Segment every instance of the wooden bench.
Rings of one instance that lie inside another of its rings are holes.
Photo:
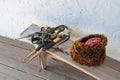
[[[71,59],[70,54],[68,55],[62,54],[62,53],[57,51],[53,51],[52,49],[48,50],[47,49],[46,53],[41,54],[40,59],[41,65],[39,65],[43,67],[41,68],[45,68],[46,64],[47,56],[49,56],[53,58],[68,64],[73,67],[93,77],[98,80],[119,80],[120,78],[120,62],[117,61],[109,57],[106,57],[106,59],[104,63],[105,64],[100,65],[102,66],[94,67],[90,67],[81,65],[72,60],[72,57]],[[70,40],[65,43],[61,45],[60,44],[60,48],[61,48],[66,51],[70,53],[71,46],[72,44],[72,40]],[[33,29],[34,26],[34,28],[33,33],[36,29],[36,31],[40,29],[37,27],[38,26],[33,24],[25,30],[22,34],[26,34],[26,33],[28,34],[31,30],[29,29]]]
[[[36,58],[30,62],[23,62],[22,59],[34,49],[34,46],[28,43],[17,40],[15,40],[5,37],[0,36],[0,80],[95,80],[94,78],[72,67],[67,64],[57,60],[51,59],[53,58],[48,57],[47,61],[47,65],[46,70],[39,71],[39,65],[38,58]]]
[[[93,77],[98,80],[119,80],[120,76],[120,71],[119,73],[120,69],[120,63],[115,60],[111,59],[110,57],[106,57],[105,63],[100,66],[96,67],[90,67],[81,65],[72,60],[73,59],[69,56],[71,55],[66,55],[61,53],[61,52],[49,50],[45,51],[47,52],[47,55],[60,61],[64,62],[77,69]],[[60,48],[61,48],[68,51],[69,53],[70,51],[72,42],[70,39],[69,41],[61,45]],[[46,63],[43,63],[43,67],[45,64]]]
[[[86,71],[85,73],[89,73],[90,75],[92,74],[92,75],[95,75],[93,76],[95,78],[94,76],[97,76],[96,79],[102,79],[102,80],[119,80],[120,79],[120,62],[119,62],[107,56],[105,61],[104,64],[101,65],[101,66],[98,67],[88,67],[88,66],[83,66],[83,65],[81,65],[72,60],[70,56],[67,56],[67,55],[58,52],[52,53],[50,52],[53,56],[58,57],[59,56],[59,58],[62,57],[63,59],[62,60],[64,62],[68,63],[69,65],[71,65],[81,71]],[[25,50],[29,50],[26,52],[30,51],[34,49],[32,45],[28,45],[28,43],[25,43],[25,42],[20,42],[20,41],[17,41],[12,39],[9,39],[4,37],[0,37],[0,42],[5,43],[5,44],[11,45],[11,46],[15,46],[22,49],[19,50],[19,53],[15,53],[16,51],[14,53],[13,55],[15,56],[16,58],[18,58],[18,59],[22,59],[23,57],[25,57],[25,54],[26,53]],[[72,43],[72,41],[69,41],[67,43],[65,43],[64,44],[60,46],[63,49],[63,48],[69,52],[70,49],[70,46],[69,46]],[[35,69],[31,71],[30,67],[31,65],[25,67],[25,66],[23,66],[23,70],[24,70],[24,67],[26,71],[28,70],[29,73],[30,71],[32,72],[35,72],[35,71],[38,72]],[[13,65],[13,63],[11,64],[11,63],[9,63],[9,66],[12,66]],[[6,63],[7,64],[8,61],[6,62],[6,59],[5,59],[4,63]],[[4,54],[8,55],[8,53],[4,53]],[[7,46],[4,46],[4,47],[8,48]],[[1,56],[1,60],[2,60],[2,56]],[[19,63],[23,65],[23,63]],[[21,50],[24,50],[24,51],[21,51]],[[12,53],[10,57],[12,56]],[[57,63],[54,63],[54,64],[57,64]],[[18,64],[18,67],[19,67],[19,64]],[[47,63],[47,66],[49,67]],[[22,52],[22,54],[20,54]],[[25,52],[25,53],[23,53],[23,52]],[[9,62],[11,62],[11,60]],[[46,75],[48,75],[47,73]],[[28,65],[28,64],[25,64]],[[20,67],[21,68],[22,66]],[[18,52],[18,50],[17,51]],[[28,55],[26,54],[26,55]],[[17,56],[17,55],[19,55]],[[14,62],[16,62],[14,61]],[[75,73],[73,72],[73,73]],[[68,44],[69,44],[69,45]],[[24,49],[25,49],[25,50]],[[12,52],[13,53],[13,52]],[[24,55],[23,54],[24,54]],[[21,57],[22,56],[22,57]],[[21,58],[20,58],[21,57]],[[8,59],[9,60],[9,59]],[[13,61],[12,61],[13,62]],[[63,65],[64,66],[64,65]],[[66,67],[67,68],[67,67]],[[51,68],[52,69],[52,68]],[[37,69],[38,70],[38,69]],[[42,72],[41,72],[42,73]],[[48,72],[47,72],[48,73]]]

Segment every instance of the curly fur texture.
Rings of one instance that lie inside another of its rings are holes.
[[[104,62],[106,55],[106,47],[105,47],[107,44],[107,37],[102,34],[91,34],[91,35],[84,37],[79,40],[73,42],[71,50],[71,55],[72,59],[81,64],[84,65],[92,66],[96,66],[102,64]],[[91,38],[95,38],[93,37],[98,37],[102,39],[100,42],[93,46],[86,46],[84,45],[87,40]]]

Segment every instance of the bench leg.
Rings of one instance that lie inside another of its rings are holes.
[[[46,52],[42,52],[39,56],[40,69],[40,70],[44,70],[46,67],[47,56]]]

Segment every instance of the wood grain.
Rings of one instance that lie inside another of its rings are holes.
[[[58,78],[62,77],[63,80],[67,78],[67,79],[78,80],[82,79],[82,80],[86,79],[90,80],[94,80],[93,78],[88,76],[81,72],[69,66],[68,68],[68,64],[67,64],[57,61],[49,59],[48,59],[46,71],[43,71],[39,73],[38,71],[39,69],[38,65],[38,61],[36,59],[34,60],[30,63],[26,63],[21,61],[25,56],[26,55],[30,52],[29,50],[23,47],[22,48],[18,46],[19,47],[13,46],[16,44],[14,43],[7,44],[3,43],[0,43],[0,55],[1,53],[0,59],[0,63],[14,68],[20,71],[25,71],[25,72],[30,74],[33,75],[39,76],[40,78],[47,79],[51,78],[51,80],[55,78],[54,77]],[[67,56],[59,52],[55,52],[57,56],[65,57],[63,58],[67,60],[65,61],[69,61],[73,64],[78,66],[87,71],[104,80],[119,80],[120,76],[119,77],[120,73],[120,67],[119,69],[120,64],[119,62],[109,57],[107,57],[105,63],[102,65],[98,67],[89,67],[80,65],[72,60],[70,57],[71,56]],[[69,53],[70,51],[70,47],[71,49],[70,45],[72,44],[72,41],[69,41],[60,46],[60,48],[67,50]],[[14,44],[14,45],[10,45],[10,44]],[[3,74],[2,72],[1,75]],[[70,73],[70,77],[69,75]]]
[[[15,46],[21,48],[29,50],[33,50],[34,48],[35,47],[30,44],[25,42],[18,41],[20,40],[16,40],[9,38],[5,38],[7,37],[0,36],[0,42],[3,43]]]
[[[116,79],[114,80],[119,80],[120,76],[118,75],[120,75],[119,68],[120,63],[108,57],[107,56],[106,62],[102,65],[98,67],[91,67],[93,68],[84,66],[77,64],[79,63],[75,63],[71,58],[68,57],[70,56],[65,56],[59,53],[60,52],[54,52],[53,50],[53,53],[50,49],[50,51],[46,51],[53,56],[50,56],[54,58],[55,58],[68,64],[78,69],[79,70],[80,70],[97,79],[102,80],[102,79],[107,80],[108,79],[112,80]],[[67,49],[69,49],[68,51],[70,52],[70,46],[69,46],[71,42],[70,40],[69,42],[68,42],[65,44],[61,46],[64,50],[67,50],[63,47],[66,45]],[[111,65],[113,66],[108,66]],[[114,66],[115,65],[117,66]]]
[[[75,69],[69,66],[70,67],[66,67],[69,65],[65,64],[63,66],[62,62],[56,62],[58,61],[52,62],[55,61],[49,58],[47,64],[47,68],[45,69],[48,69],[40,72],[39,71],[39,66],[38,62],[39,63],[37,59],[35,59],[31,62],[30,63],[24,62],[22,62],[22,60],[30,51],[27,49],[25,48],[24,50],[23,48],[14,46],[16,44],[12,45],[9,45],[14,43],[7,44],[3,43],[0,43],[0,55],[1,53],[0,60],[0,64],[3,65],[4,65],[9,68],[9,67],[16,70],[15,74],[18,75],[16,74],[20,72],[22,74],[21,72],[25,73],[25,74],[33,76],[37,78],[48,80],[87,80],[87,79],[91,80],[95,80],[95,79],[87,75],[82,72],[78,71]],[[5,74],[11,74],[9,73],[5,72],[7,73]],[[74,73],[69,73],[72,72]],[[2,78],[1,76],[0,78]],[[26,80],[25,78],[24,80]],[[52,67],[53,66],[55,67]],[[9,72],[9,69],[8,70]],[[2,76],[2,73],[1,74]]]

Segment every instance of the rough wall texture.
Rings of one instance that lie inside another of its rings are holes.
[[[119,14],[120,12],[120,1],[118,0],[0,0],[0,35],[1,35],[13,38],[19,37],[19,34],[32,23],[35,23],[39,25],[48,25],[52,26],[56,25],[63,24],[70,26],[74,29],[76,34],[75,35],[79,33],[81,34],[86,33],[84,34],[97,33],[102,33],[106,35],[109,39],[108,48],[107,47],[108,55],[119,60],[120,60],[120,56],[116,56],[119,55],[120,51],[118,48],[119,46],[120,48],[119,38],[120,40],[120,22],[119,24],[120,18]]]

